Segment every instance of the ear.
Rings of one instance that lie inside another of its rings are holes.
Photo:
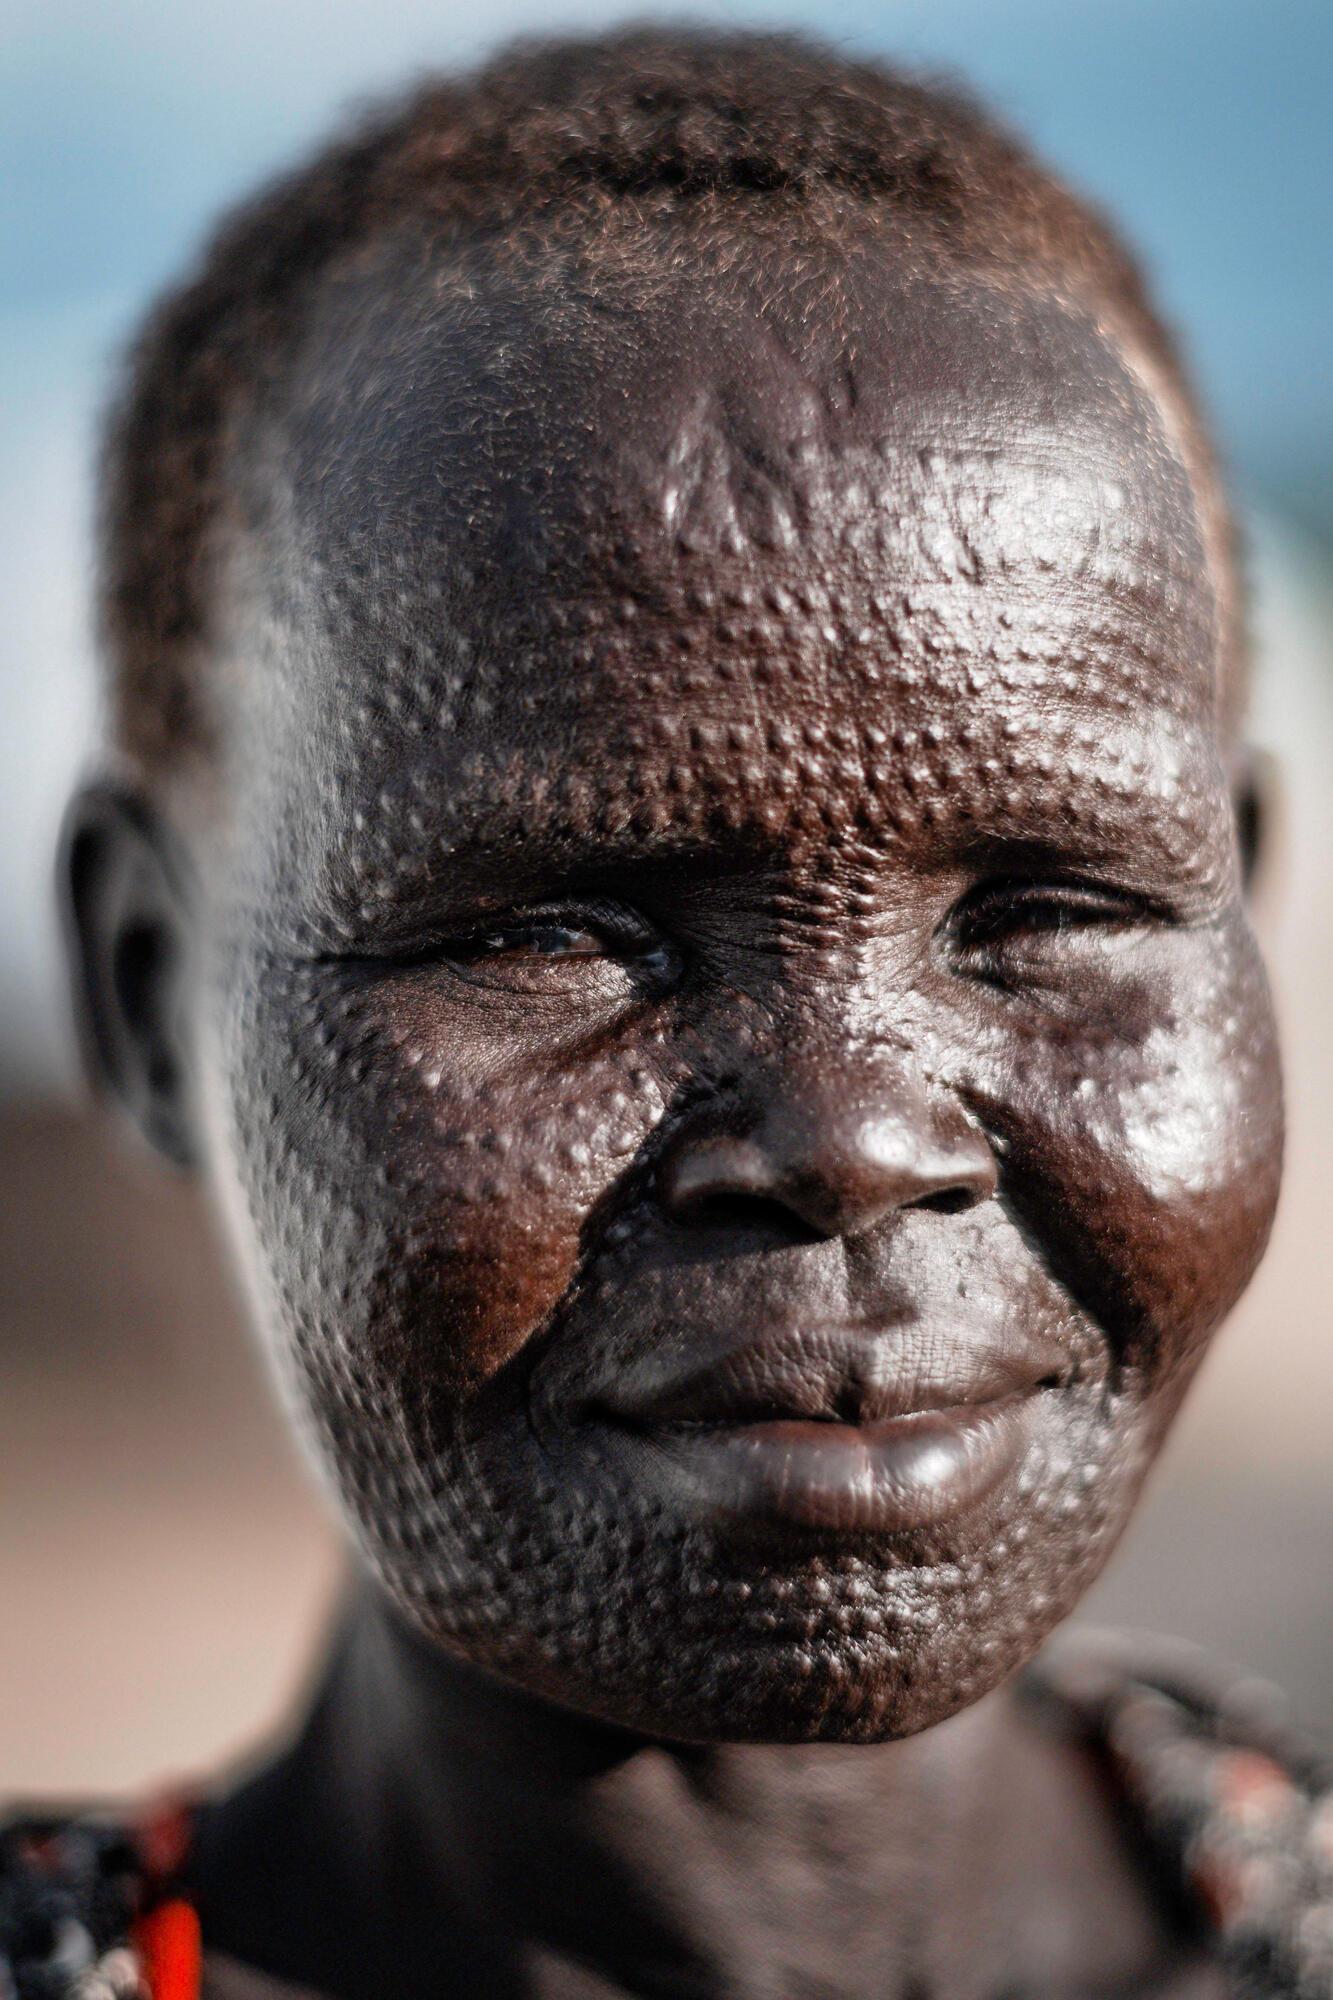
[[[1281,793],[1280,775],[1276,761],[1271,754],[1252,745],[1243,745],[1236,755],[1232,767],[1232,793],[1243,886],[1248,897],[1252,897],[1271,850]]]
[[[193,1165],[198,1153],[187,1001],[197,901],[182,844],[151,805],[131,791],[110,783],[91,783],[76,793],[67,810],[60,840],[58,888],[76,1021],[86,1066],[94,1082],[116,1100],[151,1147],[177,1164]]]

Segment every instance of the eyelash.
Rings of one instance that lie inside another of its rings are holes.
[[[1034,881],[1025,877],[982,883],[962,899],[949,914],[945,927],[956,944],[964,950],[984,950],[1019,932],[1053,934],[1076,928],[1124,929],[1160,914],[1141,897],[1076,880]]]
[[[493,922],[442,940],[439,955],[467,963],[491,957],[500,957],[516,948],[515,941],[542,932],[583,933],[609,941],[616,955],[648,957],[665,948],[663,939],[653,927],[625,907],[608,903],[582,905],[545,906],[499,916]],[[552,953],[553,957],[595,954]]]

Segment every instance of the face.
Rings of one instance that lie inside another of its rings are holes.
[[[910,276],[881,252],[790,272],[760,245],[725,284],[687,279],[664,247],[669,284],[483,272],[455,295],[385,256],[325,302],[273,453],[255,467],[267,512],[229,571],[227,824],[211,847],[199,1035],[214,1178],[278,1368],[363,1553],[399,1606],[442,1646],[580,1710],[678,1738],[877,1739],[920,1729],[973,1700],[1029,1655],[1104,1562],[1207,1340],[1259,1257],[1275,1197],[1279,1111],[1269,1003],[1241,904],[1218,686],[1220,581],[1177,423],[1136,355],[1054,300]]]

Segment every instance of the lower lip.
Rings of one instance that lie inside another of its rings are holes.
[[[821,1531],[888,1533],[926,1530],[977,1505],[1016,1467],[1027,1446],[1036,1396],[1020,1395],[980,1405],[927,1412],[858,1426],[800,1419],[652,1429],[647,1434],[686,1485],[694,1503],[716,1518],[777,1519]]]

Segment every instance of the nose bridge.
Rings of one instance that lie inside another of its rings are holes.
[[[812,1166],[847,1155],[877,1156],[894,1147],[901,1152],[920,1142],[933,1117],[928,1085],[919,1065],[904,1051],[847,1047],[820,1051],[802,1051],[774,1064],[763,1102],[756,1135],[775,1160]]]
[[[921,1058],[905,1044],[878,1041],[776,1047],[755,1057],[724,1130],[707,1125],[679,1134],[661,1183],[667,1204],[681,1218],[715,1213],[735,1199],[773,1203],[823,1235],[860,1235],[893,1210],[916,1206],[955,1211],[975,1206],[996,1191],[996,1164],[988,1139],[952,1093],[935,1082]]]

